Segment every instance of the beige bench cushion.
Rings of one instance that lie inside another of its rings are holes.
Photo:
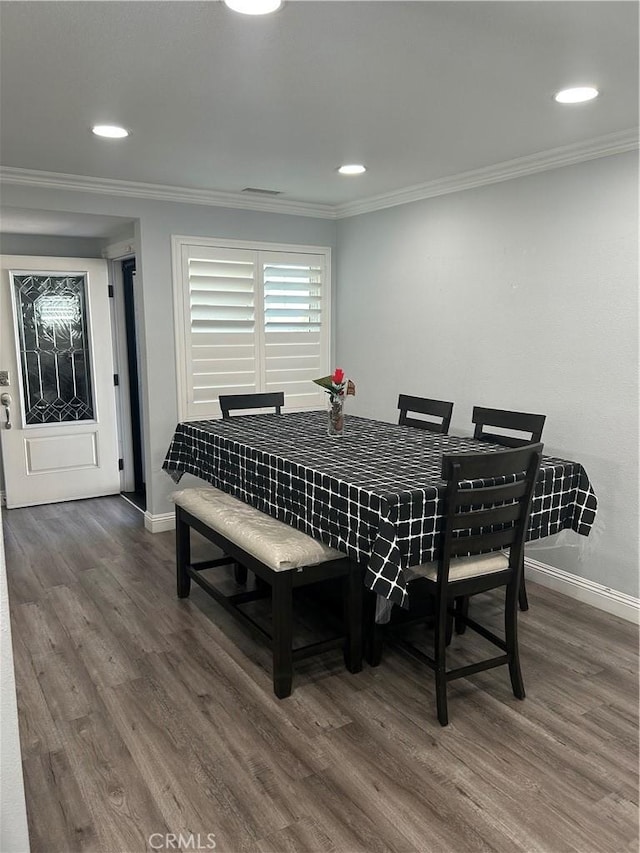
[[[344,558],[344,554],[286,524],[215,488],[191,488],[176,492],[172,496],[173,501],[208,526],[219,532],[264,564],[276,571],[284,571],[337,559]]]
[[[455,581],[506,570],[509,566],[509,556],[499,551],[490,554],[470,556],[452,559],[450,564],[449,579]],[[424,577],[436,582],[438,562],[430,562],[417,566],[404,570],[408,581],[420,577]]]

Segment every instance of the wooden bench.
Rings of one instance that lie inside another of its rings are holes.
[[[340,552],[282,522],[219,490],[212,488],[192,488],[174,493],[172,497],[176,507],[176,541],[177,593],[180,598],[189,596],[191,579],[197,583],[219,603],[259,636],[267,639],[272,648],[274,693],[280,698],[289,697],[292,687],[293,661],[343,645],[347,669],[354,674],[362,669],[362,608],[363,588],[361,568]],[[337,576],[344,578],[345,630],[339,637],[293,649],[293,589]],[[200,574],[203,570],[224,566],[236,562],[252,571],[262,583],[260,588],[226,595]],[[190,530],[195,530],[223,551],[224,557],[193,564],[191,560]],[[272,603],[272,634],[266,630],[241,609],[242,604],[270,595]]]

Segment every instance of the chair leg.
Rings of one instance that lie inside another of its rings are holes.
[[[435,628],[435,642],[434,657],[436,666],[435,671],[437,712],[438,720],[442,726],[448,725],[447,690],[446,667],[446,640],[447,616],[446,603],[439,603],[439,611],[437,615],[437,620]]]
[[[506,591],[505,618],[505,636],[509,661],[509,670],[512,688],[515,697],[519,699],[525,699],[525,690],[520,665],[517,626],[518,611],[514,584],[508,584]]]
[[[524,554],[523,552],[522,563],[520,569],[520,577],[519,600],[519,607],[521,611],[527,611],[529,608],[525,582],[524,567]]]
[[[454,613],[448,610],[446,620],[446,625],[445,638],[446,646],[450,646],[452,640],[454,624]],[[454,609],[455,607],[455,601],[454,603]]]
[[[370,647],[367,661],[371,667],[376,667],[380,665],[384,646],[384,640],[385,628],[380,625],[374,624],[370,636]]]
[[[529,607],[524,577],[522,576],[519,592],[519,607],[521,611],[528,611]]]
[[[383,636],[384,632],[381,626],[377,625],[375,620],[377,595],[366,588],[364,592],[363,614],[364,632],[364,648],[365,658],[370,667],[376,667],[380,665],[381,661],[383,645]]]
[[[191,584],[191,579],[186,570],[186,566],[190,563],[190,527],[182,518],[179,507],[176,507],[176,569],[177,597],[184,598],[189,596]]]
[[[348,670],[352,673],[357,673],[361,671],[363,666],[363,584],[361,571],[358,563],[353,563],[349,573],[344,579],[346,607],[346,624],[345,663]]]
[[[466,617],[468,615],[469,603],[469,596],[461,596],[455,599],[454,606],[455,610],[462,616]],[[466,625],[462,619],[455,618],[454,620],[455,630],[456,634],[461,635],[465,633]]]
[[[273,683],[275,695],[280,699],[288,697],[291,693],[293,672],[293,598],[292,575],[291,571],[275,572],[272,590],[272,615],[273,629],[272,634],[273,670]]]

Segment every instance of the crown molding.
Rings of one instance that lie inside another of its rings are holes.
[[[0,166],[0,182],[6,185],[19,185],[47,189],[68,190],[173,202],[242,209],[263,212],[331,219],[335,218],[334,206],[282,199],[251,197],[238,193],[155,184],[114,179],[109,179]]]
[[[88,192],[108,195],[250,210],[254,211],[329,219],[340,219],[517,178],[601,157],[627,152],[638,148],[638,128],[632,128],[579,143],[555,148],[507,161],[355,201],[337,205],[314,203],[273,198],[255,198],[236,193],[73,175],[0,166],[0,182],[9,185]]]
[[[364,199],[334,206],[335,217],[340,219],[478,187],[578,163],[583,161],[626,152],[638,148],[638,128],[632,128],[579,143],[555,148],[474,170],[420,184]]]

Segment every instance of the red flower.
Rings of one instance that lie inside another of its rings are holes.
[[[332,403],[336,397],[342,397],[346,395],[355,395],[355,385],[351,380],[347,380],[343,368],[336,368],[333,374],[318,379],[314,379],[313,382],[322,387],[330,396]]]

